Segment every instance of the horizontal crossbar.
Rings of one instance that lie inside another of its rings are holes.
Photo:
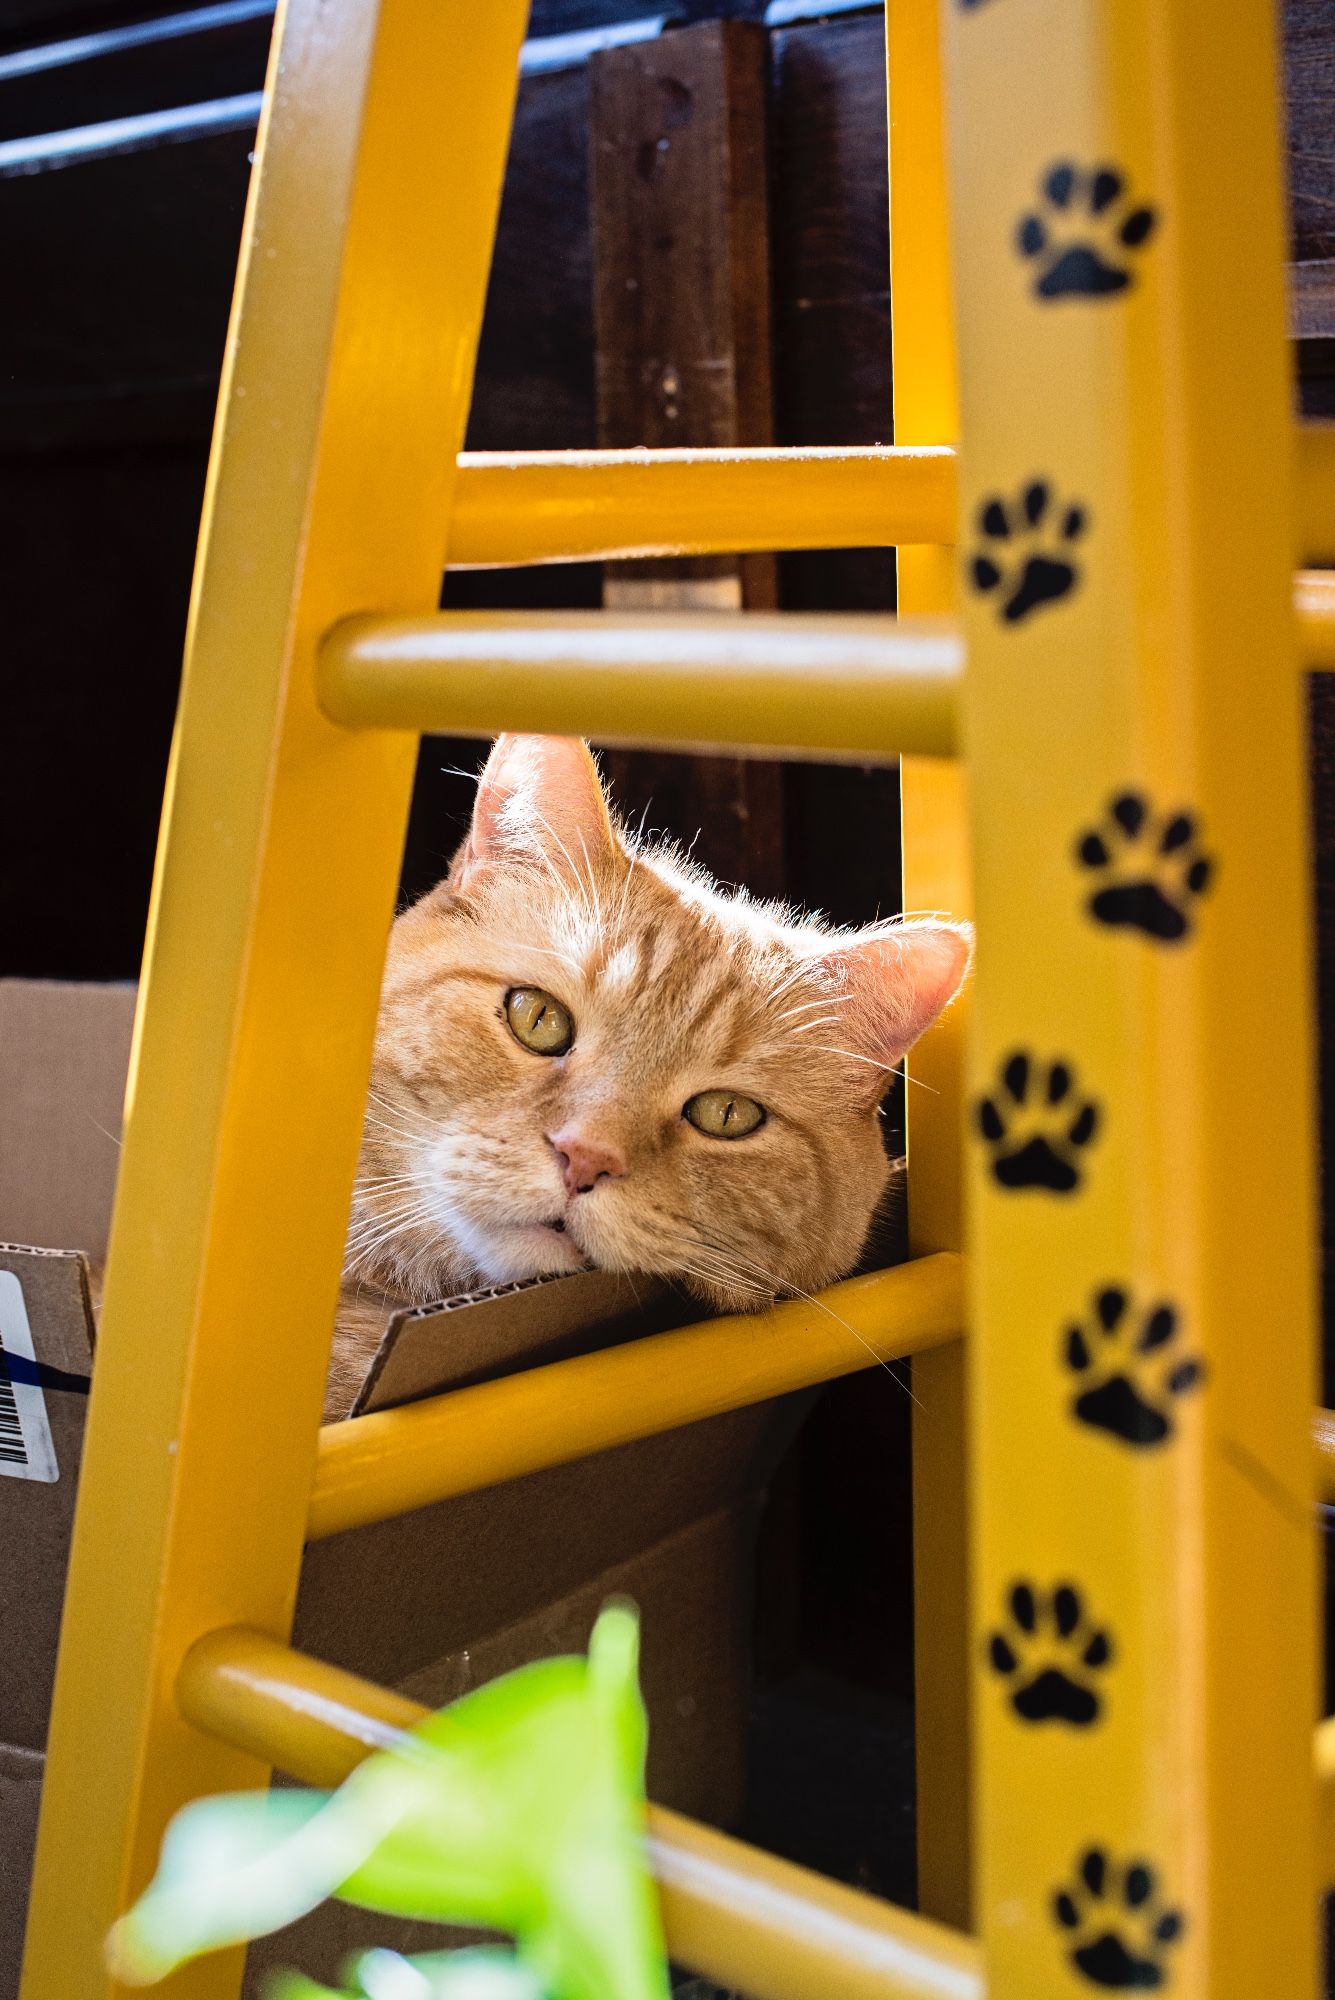
[[[1317,1862],[1316,1887],[1319,1895],[1324,1895],[1335,1888],[1335,1717],[1319,1723],[1315,1733],[1315,1770],[1317,1786]]]
[[[1312,1434],[1318,1495],[1328,1504],[1335,1504],[1335,1411],[1318,1407],[1314,1413]]]
[[[1295,585],[1295,606],[1299,631],[1299,654],[1301,665],[1310,670],[1335,671],[1335,572],[1299,572]]]
[[[449,535],[451,567],[488,567],[564,561],[952,542],[956,536],[955,451],[944,447],[786,448],[588,451],[461,454]],[[1298,426],[1296,475],[1297,547],[1300,560],[1314,564],[1335,562],[1335,424],[1308,422]]]
[[[1335,563],[1335,422],[1305,422],[1298,427],[1296,470],[1299,561],[1315,565]]]
[[[674,1813],[650,1806],[648,1822],[651,1867],[658,1882],[670,1956],[729,1990],[740,1990],[763,2000],[982,2000],[981,1954],[972,1940],[745,1845]],[[303,1781],[323,1787],[337,1785],[372,1750],[389,1748],[428,1712],[415,1703],[254,1633],[235,1629],[211,1634],[189,1652],[178,1679],[178,1703],[188,1723]]]
[[[955,532],[955,453],[948,448],[859,448],[584,451],[462,454],[449,531],[449,566],[478,567],[584,560],[950,542]]]
[[[453,613],[416,617],[360,617],[340,623],[323,641],[318,671],[320,704],[330,719],[344,726],[488,737],[508,728],[594,737],[602,742],[686,749],[722,745],[770,754],[868,761],[907,755],[952,756],[957,749],[957,700],[964,664],[963,638],[948,619],[901,621],[885,616],[544,613]],[[1294,580],[1300,661],[1309,670],[1335,670],[1335,574],[1307,571]]]
[[[963,1326],[961,1258],[939,1253],[887,1271],[847,1280],[813,1300],[788,1301],[762,1314],[724,1317],[668,1332],[323,1428],[307,1530],[312,1541],[850,1373],[955,1338]]]
[[[954,754],[956,694],[963,658],[960,636],[946,621],[900,622],[888,616],[519,614],[460,613],[411,618],[361,618],[337,626],[324,640],[318,672],[320,705],[333,721],[350,726],[488,736],[506,729],[594,737],[603,742],[686,747],[716,744],[864,760],[906,754]]]

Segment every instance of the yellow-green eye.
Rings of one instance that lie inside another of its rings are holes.
[[[535,1053],[551,1057],[560,1056],[568,1051],[574,1040],[574,1025],[568,1010],[550,994],[540,989],[520,987],[509,990],[505,999],[505,1017],[512,1032],[521,1045]]]
[[[683,1106],[683,1115],[699,1131],[710,1137],[728,1140],[742,1138],[755,1131],[764,1122],[766,1113],[760,1104],[746,1096],[723,1090],[711,1090],[697,1094]]]

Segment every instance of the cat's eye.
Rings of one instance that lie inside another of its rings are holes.
[[[763,1124],[766,1115],[762,1106],[750,1097],[723,1090],[709,1090],[692,1097],[683,1108],[683,1116],[699,1131],[710,1137],[728,1140],[742,1138],[755,1131]]]
[[[512,1032],[521,1045],[532,1052],[551,1057],[563,1055],[573,1046],[574,1024],[569,1011],[550,994],[540,989],[517,987],[506,993],[504,1007],[505,1017]]]

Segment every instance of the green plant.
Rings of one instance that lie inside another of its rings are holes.
[[[305,1914],[329,1896],[390,1915],[491,1928],[514,1936],[517,1954],[445,1954],[414,1960],[372,1952],[353,1968],[369,2000],[661,2000],[668,1988],[656,1902],[644,1854],[643,1777],[647,1724],[637,1682],[638,1622],[634,1608],[618,1603],[603,1609],[591,1637],[588,1656],[538,1662],[488,1684],[425,1720],[394,1748],[368,1757],[336,1792],[281,1790],[202,1800],[182,1810],[167,1831],[155,1880],[111,1933],[108,1955],[125,1983],[151,1984],[190,1958],[271,1932]],[[312,2000],[329,1990],[289,1977],[282,2000]]]

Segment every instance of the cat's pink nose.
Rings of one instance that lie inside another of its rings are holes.
[[[590,1191],[601,1177],[619,1178],[626,1174],[626,1166],[622,1154],[613,1146],[584,1136],[577,1131],[567,1128],[549,1137],[556,1154],[567,1195],[571,1196]]]

